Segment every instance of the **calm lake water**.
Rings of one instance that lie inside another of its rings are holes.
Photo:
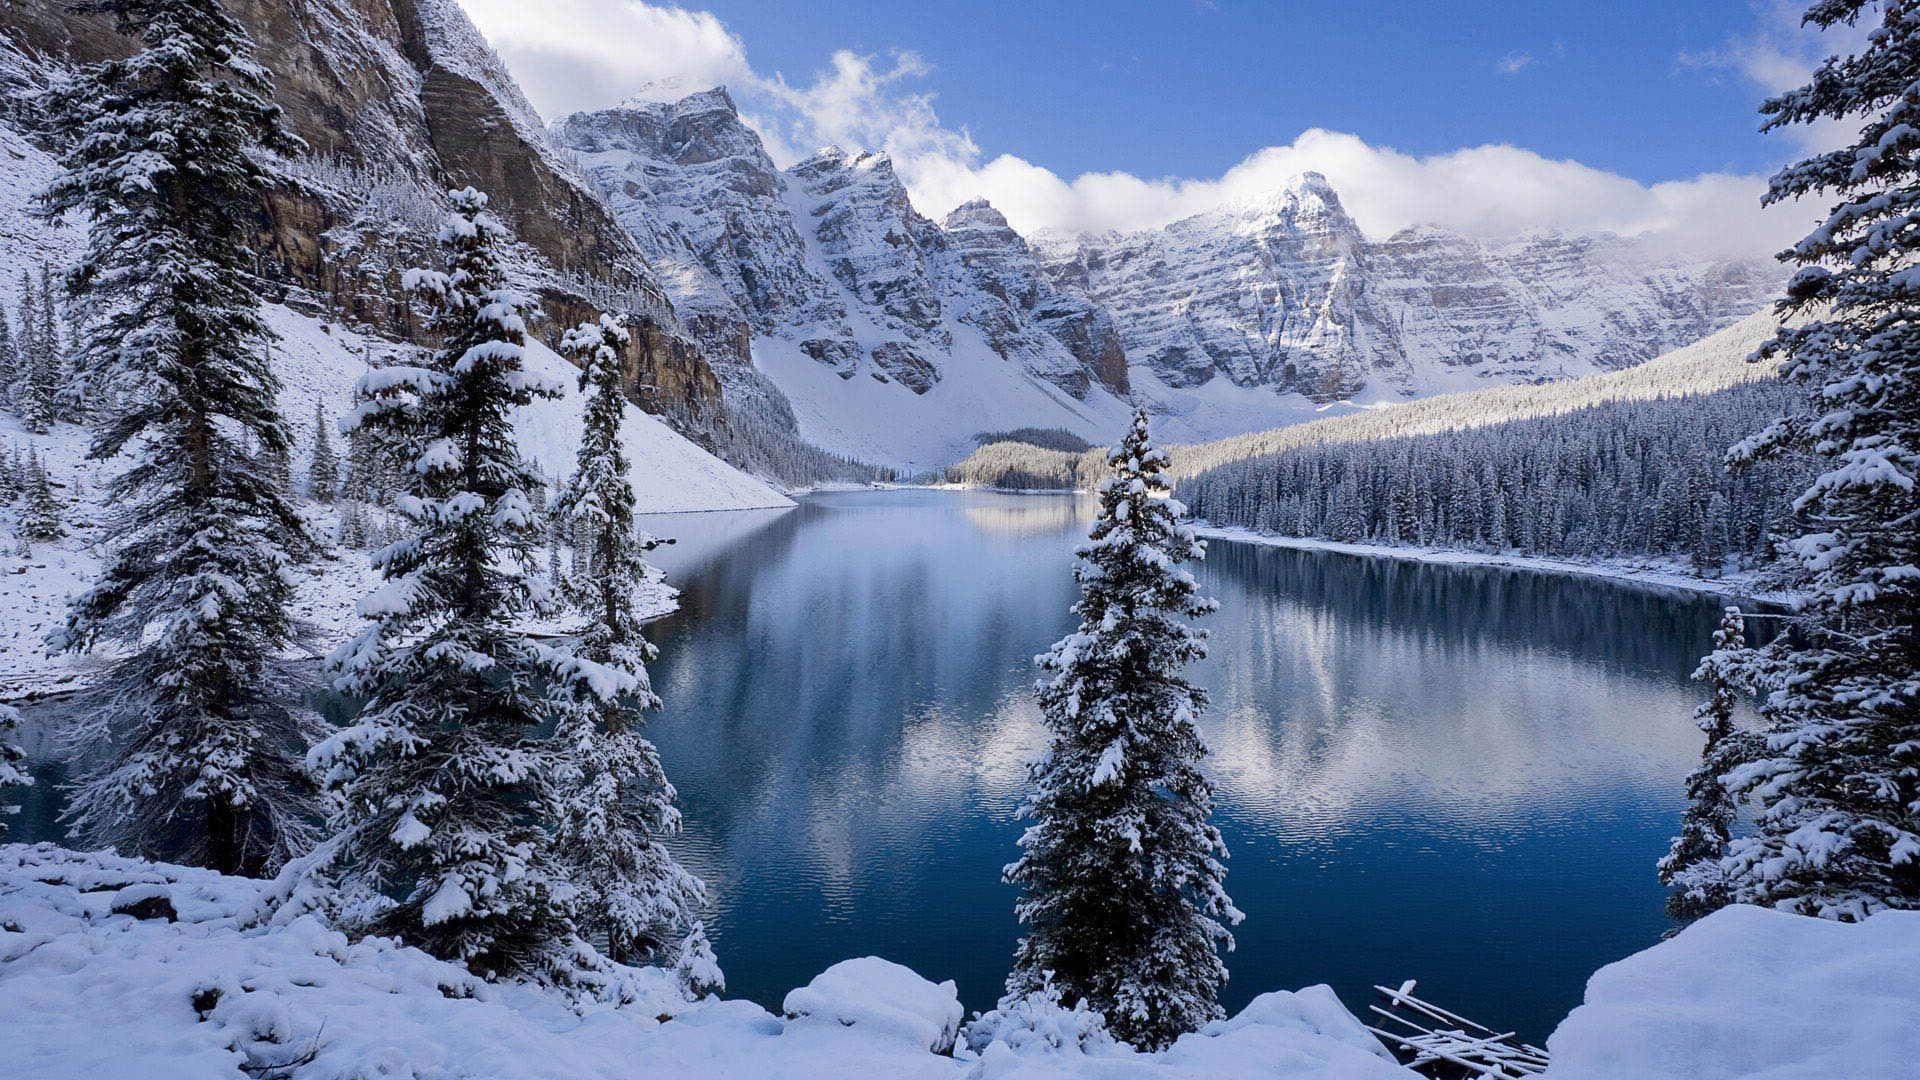
[[[1417,978],[1432,1000],[1538,1042],[1574,1004],[1593,969],[1656,942],[1668,925],[1652,864],[1665,850],[1700,741],[1689,715],[1702,696],[1686,677],[1710,640],[1721,601],[1598,581],[1213,542],[1200,578],[1222,607],[1209,619],[1213,654],[1194,671],[1213,697],[1202,723],[1218,798],[1216,819],[1232,848],[1227,887],[1246,915],[1223,997],[1230,1012],[1260,992],[1328,981],[1357,1013],[1374,999],[1370,985]],[[650,627],[661,653],[652,674],[667,707],[650,726],[686,812],[677,854],[708,881],[715,899],[707,922],[733,994],[777,1008],[783,995],[838,959],[876,953],[958,985],[970,1010],[996,1000],[1018,930],[1000,868],[1014,857],[1024,764],[1045,742],[1032,692],[1033,656],[1073,627],[1070,549],[1090,524],[1091,501],[1074,497],[889,490],[813,496],[791,511],[666,516],[646,525],[681,542],[655,553],[683,594],[682,610]],[[53,776],[48,774],[19,823],[26,840],[49,836]]]

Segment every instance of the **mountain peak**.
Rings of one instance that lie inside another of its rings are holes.
[[[650,112],[678,118],[716,110],[734,117],[738,116],[737,106],[724,85],[689,92],[690,81],[683,77],[673,77],[646,83],[613,108],[617,110]]]
[[[995,229],[1010,228],[1007,219],[985,197],[976,197],[955,208],[946,215],[943,222],[944,226],[949,229],[972,227],[983,227]]]

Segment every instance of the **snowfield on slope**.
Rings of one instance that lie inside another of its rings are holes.
[[[1,552],[0,556],[0,701],[76,688],[98,664],[87,656],[47,657],[44,639],[63,622],[68,600],[91,585],[100,570],[101,556],[96,539],[107,509],[99,504],[106,480],[126,462],[100,463],[87,458],[88,431],[78,425],[58,424],[47,435],[32,434],[10,414],[0,413],[0,452],[38,453],[59,489],[68,537]],[[369,365],[404,347],[324,324],[278,304],[265,311],[280,340],[272,346],[273,366],[282,383],[280,404],[296,438],[291,474],[302,488],[311,459],[316,404],[327,419],[335,452],[344,457],[345,443],[332,426],[351,404],[356,381]],[[763,482],[720,461],[636,406],[628,405],[622,432],[641,512],[652,516],[708,511],[791,507],[792,501]],[[295,614],[315,626],[321,653],[360,623],[354,606],[379,583],[364,550],[336,549],[320,560],[299,567]],[[514,419],[523,451],[554,479],[571,473],[582,426],[583,400],[568,362],[537,343],[529,349],[528,368],[566,382],[566,396],[517,409]],[[651,615],[673,609],[673,591],[656,582],[646,606]],[[308,502],[309,515],[318,530],[329,535],[338,526],[334,511]],[[18,508],[0,507],[0,525],[10,536]],[[671,536],[672,518],[653,518],[649,528]],[[563,632],[565,622],[529,625],[535,632]]]

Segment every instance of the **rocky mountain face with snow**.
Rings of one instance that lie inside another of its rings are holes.
[[[1491,241],[1421,226],[1377,240],[1363,234],[1325,178],[1309,173],[1283,189],[1161,227],[1125,233],[1023,237],[984,200],[963,204],[937,223],[919,212],[886,156],[829,148],[780,170],[723,89],[668,102],[640,101],[567,118],[552,129],[597,184],[713,351],[750,365],[756,343],[784,343],[845,382],[865,377],[925,397],[977,357],[967,351],[976,334],[997,363],[1085,405],[1027,411],[1028,422],[1092,432],[1126,399],[1147,402],[1181,439],[1208,438],[1290,422],[1324,403],[1392,401],[1479,386],[1573,378],[1635,364],[1707,335],[1766,304],[1782,280],[1770,261],[1679,257],[1615,236],[1532,236]],[[863,422],[848,411],[813,402],[819,428]],[[769,371],[787,395],[829,394],[799,385],[807,379]]]
[[[1036,242],[1049,277],[1114,313],[1131,363],[1168,388],[1196,387],[1214,380],[1300,393],[1319,402],[1358,396],[1411,397],[1478,384],[1548,381],[1626,367],[1698,339],[1757,309],[1779,293],[1782,277],[1770,261],[1678,258],[1615,236],[1545,236],[1483,241],[1432,227],[1408,228],[1377,242],[1364,236],[1324,177],[1309,172],[1288,187],[1154,229],[1086,236],[1043,235]]]
[[[397,271],[427,258],[446,188],[470,184],[487,191],[520,242],[518,262],[550,318],[537,332],[551,338],[566,326],[609,309],[634,315],[639,329],[627,358],[636,387],[649,387],[654,406],[694,430],[719,421],[720,384],[696,344],[683,334],[639,245],[547,137],[541,120],[455,0],[228,0],[226,7],[249,30],[291,128],[314,153],[290,169],[300,182],[271,193],[260,209],[258,239],[263,273],[287,285],[290,301],[406,339],[418,330],[398,288]],[[115,56],[130,45],[104,16],[75,14],[63,3],[0,4],[0,81],[6,91],[5,119],[17,128],[31,130],[30,93],[65,67]]]
[[[723,89],[668,103],[632,102],[616,108],[571,116],[553,127],[558,140],[575,154],[656,266],[676,304],[723,351],[734,323],[789,342],[844,380],[863,376],[925,395],[949,373],[960,327],[977,331],[1000,361],[1082,400],[1097,386],[1124,394],[1127,375],[1116,329],[1096,305],[1051,283],[1027,244],[990,205],[972,202],[939,224],[918,213],[887,156],[828,148],[780,171]]]
[[[1280,191],[1155,229],[1119,234],[1023,237],[987,202],[967,202],[936,222],[919,212],[887,156],[827,149],[781,170],[723,89],[664,103],[638,101],[545,126],[455,0],[229,0],[255,40],[291,126],[313,151],[259,207],[261,273],[284,284],[287,303],[405,341],[420,331],[398,288],[398,271],[426,258],[448,186],[482,186],[518,236],[521,279],[549,314],[540,336],[609,310],[632,315],[638,329],[627,360],[636,399],[733,461],[770,472],[809,453],[799,437],[835,453],[916,470],[943,466],[967,454],[978,431],[1058,427],[1097,441],[1109,436],[1136,400],[1160,414],[1167,437],[1189,442],[1289,423],[1340,399],[1365,404],[1491,384],[1555,380],[1630,365],[1702,336],[1763,305],[1780,287],[1772,264],[1672,258],[1620,237],[1538,237],[1492,241],[1418,227],[1378,241],[1362,234],[1325,181],[1311,175]],[[127,46],[105,21],[55,4],[2,4],[0,17],[0,123],[31,134],[30,93],[68,65],[104,58]],[[809,480],[836,466],[811,458]]]

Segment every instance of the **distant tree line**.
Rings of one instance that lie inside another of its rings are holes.
[[[1771,560],[1774,537],[1793,515],[1792,501],[1805,486],[1812,466],[1804,455],[1790,455],[1732,474],[1721,465],[1722,448],[1794,405],[1800,392],[1770,381],[1692,397],[1598,404],[1567,413],[1463,430],[1362,442],[1313,444],[1210,468],[1179,483],[1177,495],[1198,519],[1280,535],[1349,542],[1428,546],[1570,557],[1651,556],[1687,559],[1708,575]]]

